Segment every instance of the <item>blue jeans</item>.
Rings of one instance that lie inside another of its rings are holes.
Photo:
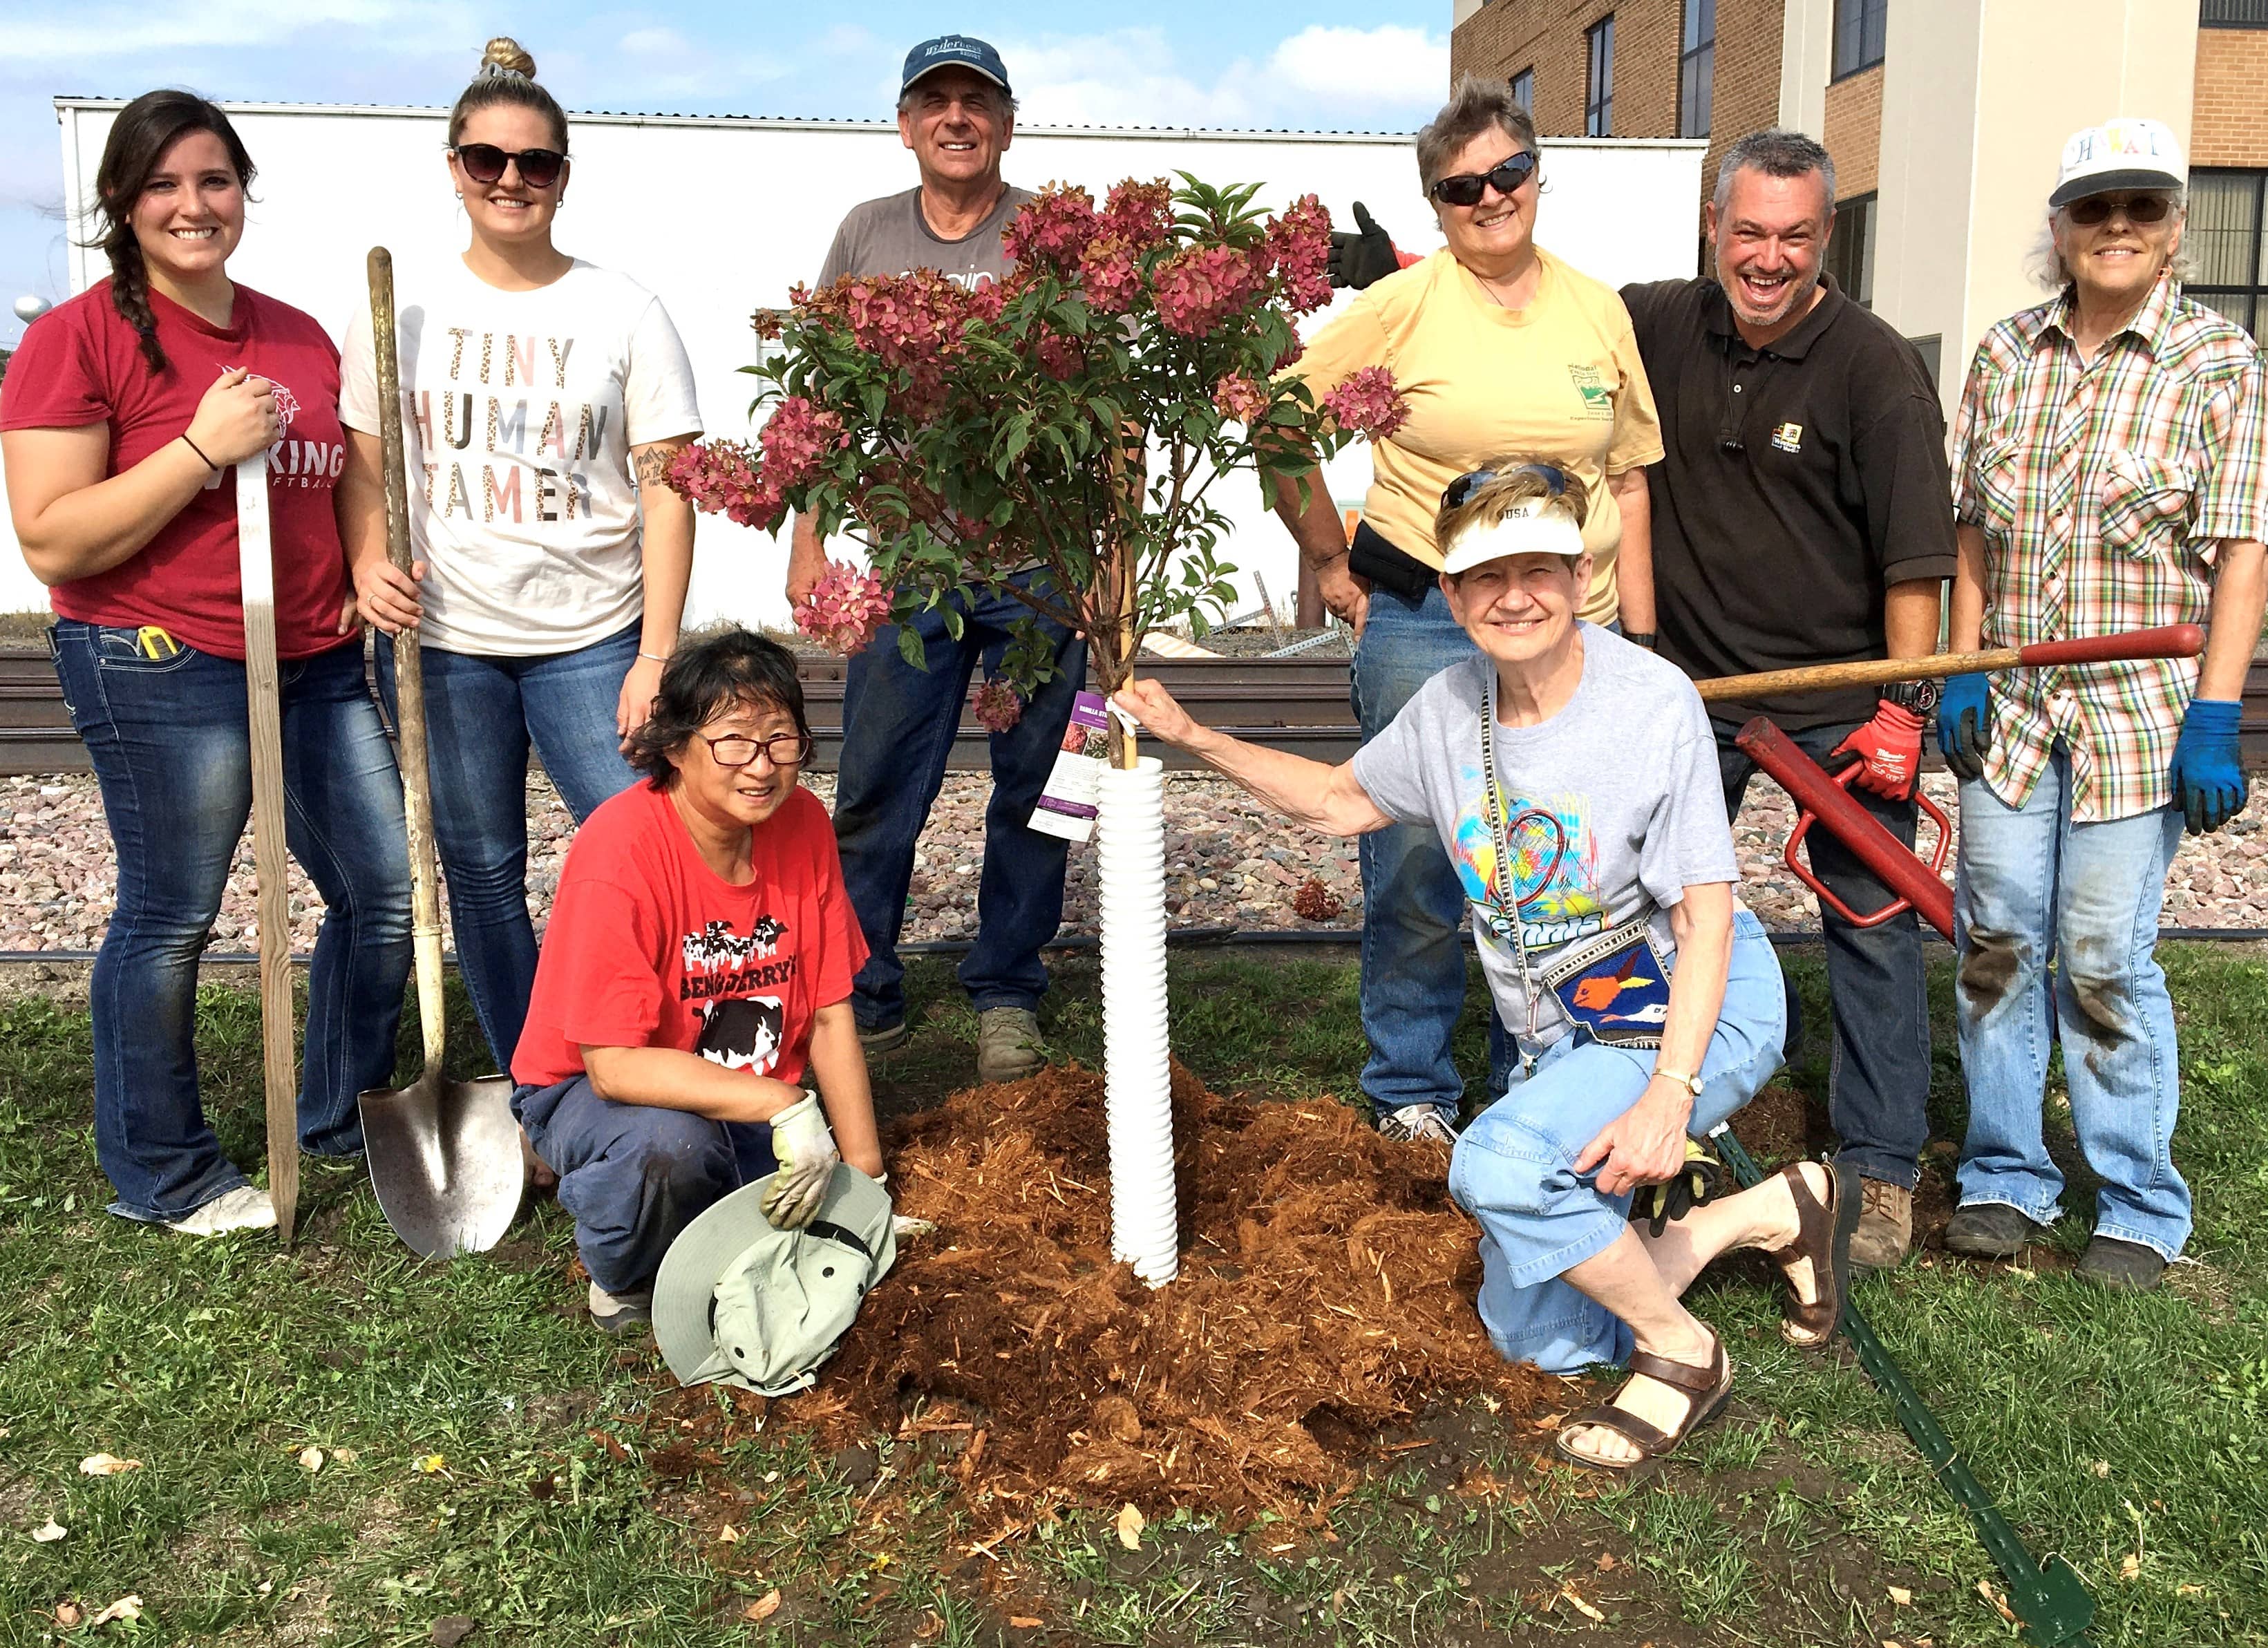
[[[1918,1180],[1918,1154],[1927,1139],[1931,1050],[1926,975],[1919,918],[1910,910],[1875,928],[1855,928],[1823,904],[1821,910],[1833,1019],[1829,1070],[1830,1118],[1840,1141],[1839,1157],[1865,1177],[1911,1189]],[[1835,894],[1862,915],[1880,908],[1895,896],[1831,831],[1815,827],[1806,839],[1815,871]],[[1738,725],[1713,720],[1728,816],[1736,818],[1755,763],[1734,745]],[[1853,784],[1848,793],[1908,849],[1915,842],[1918,810],[1913,802],[1890,800]],[[1829,754],[1859,725],[1845,723],[1789,733],[1800,752],[1832,772],[1849,765],[1850,757],[1830,761]],[[1788,1004],[1788,1047],[1800,1045],[1800,1010],[1791,983]]]
[[[2191,1232],[2191,1198],[2169,1155],[2179,1099],[2176,1024],[2169,994],[2154,954],[2166,876],[2182,835],[2183,815],[2170,808],[2095,825],[2073,822],[2069,756],[2060,746],[2024,807],[2009,808],[1981,781],[1962,784],[1957,911],[1956,1027],[1971,1109],[1958,1176],[1961,1204],[2003,1203],[2043,1225],[2057,1219],[2063,1179],[2043,1144],[2043,1101],[2050,1047],[2059,1039],[2078,1143],[2101,1184],[2095,1231],[2176,1257]]]
[[[630,786],[638,776],[620,752],[615,721],[622,682],[636,658],[640,629],[635,625],[576,651],[534,657],[490,657],[421,648],[435,837],[448,896],[454,946],[475,1014],[498,1070],[508,1070],[521,1031],[534,978],[537,946],[526,902],[526,776],[531,744],[570,813],[578,824],[602,802]],[[389,715],[397,713],[391,638],[379,636],[379,682]]]
[[[190,649],[155,660],[142,654],[134,630],[59,620],[50,635],[60,681],[98,778],[118,864],[116,904],[93,968],[92,989],[97,1157],[118,1195],[111,1211],[142,1221],[174,1220],[246,1182],[209,1127],[200,1103],[193,1014],[198,960],[220,907],[232,857],[251,809],[251,764],[244,665]],[[298,1115],[298,1146],[312,1154],[350,1158],[362,1151],[357,1095],[392,1081],[396,1032],[410,960],[407,851],[399,771],[364,678],[360,647],[350,645],[280,666],[286,842],[328,907],[312,959]]]
[[[1454,1148],[1449,1181],[1452,1197],[1480,1223],[1483,1280],[1478,1304],[1483,1321],[1501,1355],[1557,1374],[1627,1360],[1633,1341],[1627,1325],[1562,1278],[1565,1271],[1603,1251],[1627,1229],[1631,1195],[1608,1196],[1595,1188],[1596,1168],[1579,1175],[1572,1166],[1587,1144],[1637,1101],[1649,1081],[1657,1053],[1569,1037],[1549,1048],[1534,1071],[1472,1122]],[[1705,1084],[1688,1127],[1693,1137],[1703,1137],[1752,1099],[1780,1066],[1786,1025],[1786,997],[1781,970],[1760,922],[1739,909],[1723,1007],[1698,1075]]]
[[[1463,1085],[1452,1056],[1451,1038],[1466,999],[1468,901],[1438,834],[1431,825],[1395,824],[1359,837],[1358,857],[1364,897],[1359,991],[1360,1015],[1369,1052],[1359,1086],[1381,1115],[1416,1103],[1432,1103],[1454,1122],[1462,1105]],[[1370,594],[1366,622],[1351,670],[1351,700],[1365,744],[1385,729],[1421,687],[1441,670],[1477,654],[1476,647],[1450,615],[1447,600],[1437,585],[1414,602],[1381,587]],[[1501,1092],[1511,1065],[1500,1023],[1491,1016],[1491,1093]]]
[[[521,1086],[512,1105],[536,1154],[558,1175],[557,1201],[575,1219],[578,1257],[600,1289],[617,1295],[649,1291],[669,1246],[693,1219],[724,1196],[774,1171],[770,1125],[718,1122],[688,1112],[608,1100],[593,1092],[587,1077],[579,1075],[547,1087]]]
[[[1013,622],[1031,610],[1011,596],[978,592],[972,606],[955,597],[950,603],[961,615],[961,637],[948,635],[942,606],[919,614],[911,625],[923,643],[925,669],[908,665],[899,650],[899,626],[885,625],[848,666],[835,820],[844,882],[871,954],[854,981],[853,1015],[864,1029],[894,1026],[906,1015],[902,965],[897,954],[917,839],[940,788],[972,674],[981,661],[988,675],[998,669]],[[1040,953],[1061,926],[1067,842],[1027,828],[1086,677],[1086,644],[1057,625],[1042,622],[1055,649],[1056,673],[1027,705],[1015,728],[989,737],[992,782],[978,895],[978,936],[957,972],[976,1008],[1035,1008],[1049,982]],[[1012,580],[1027,586],[1047,575],[1034,570]]]

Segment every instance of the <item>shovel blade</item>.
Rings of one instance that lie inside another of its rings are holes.
[[[460,1082],[432,1070],[408,1089],[365,1091],[358,1101],[369,1167],[376,1196],[391,1228],[421,1258],[446,1258],[456,1253],[487,1251],[504,1237],[523,1198],[526,1176],[519,1130],[509,1104],[514,1084],[502,1075]]]

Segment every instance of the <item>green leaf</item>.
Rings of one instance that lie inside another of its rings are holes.
[[[898,649],[902,658],[912,667],[925,673],[927,669],[924,647],[919,634],[909,626],[900,626],[898,633]]]

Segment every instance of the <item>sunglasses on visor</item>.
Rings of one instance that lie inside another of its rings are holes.
[[[556,183],[568,159],[562,152],[539,148],[511,152],[490,143],[456,144],[452,151],[468,178],[485,186],[500,181],[509,163],[517,165],[521,181],[531,189],[546,189]]]
[[[2122,210],[2130,222],[2139,224],[2154,224],[2163,220],[2171,211],[2171,200],[2164,195],[2143,194],[2123,199],[2108,195],[2088,196],[2072,202],[2063,210],[2071,223],[2081,226],[2095,226],[2106,222],[2114,210]]]
[[[1455,478],[1444,491],[1443,506],[1449,509],[1460,508],[1476,490],[1497,478],[1498,471],[1484,468],[1469,472]],[[1527,475],[1535,476],[1544,484],[1550,497],[1565,493],[1566,483],[1565,474],[1556,467],[1533,462],[1502,472],[1507,475]]]
[[[1524,151],[1510,157],[1485,173],[1462,173],[1441,177],[1432,185],[1427,194],[1442,203],[1468,208],[1480,203],[1488,187],[1493,187],[1501,195],[1511,195],[1535,173],[1538,160],[1532,152]]]

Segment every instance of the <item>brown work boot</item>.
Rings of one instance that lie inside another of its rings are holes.
[[[1028,1009],[1005,1006],[984,1010],[979,1013],[976,1065],[979,1082],[988,1085],[1014,1081],[1036,1073],[1047,1062],[1036,1014]]]
[[[1902,1186],[1870,1178],[1862,1178],[1862,1207],[1850,1245],[1850,1261],[1854,1266],[1869,1269],[1890,1269],[1901,1263],[1911,1247],[1912,1233],[1912,1192]]]

